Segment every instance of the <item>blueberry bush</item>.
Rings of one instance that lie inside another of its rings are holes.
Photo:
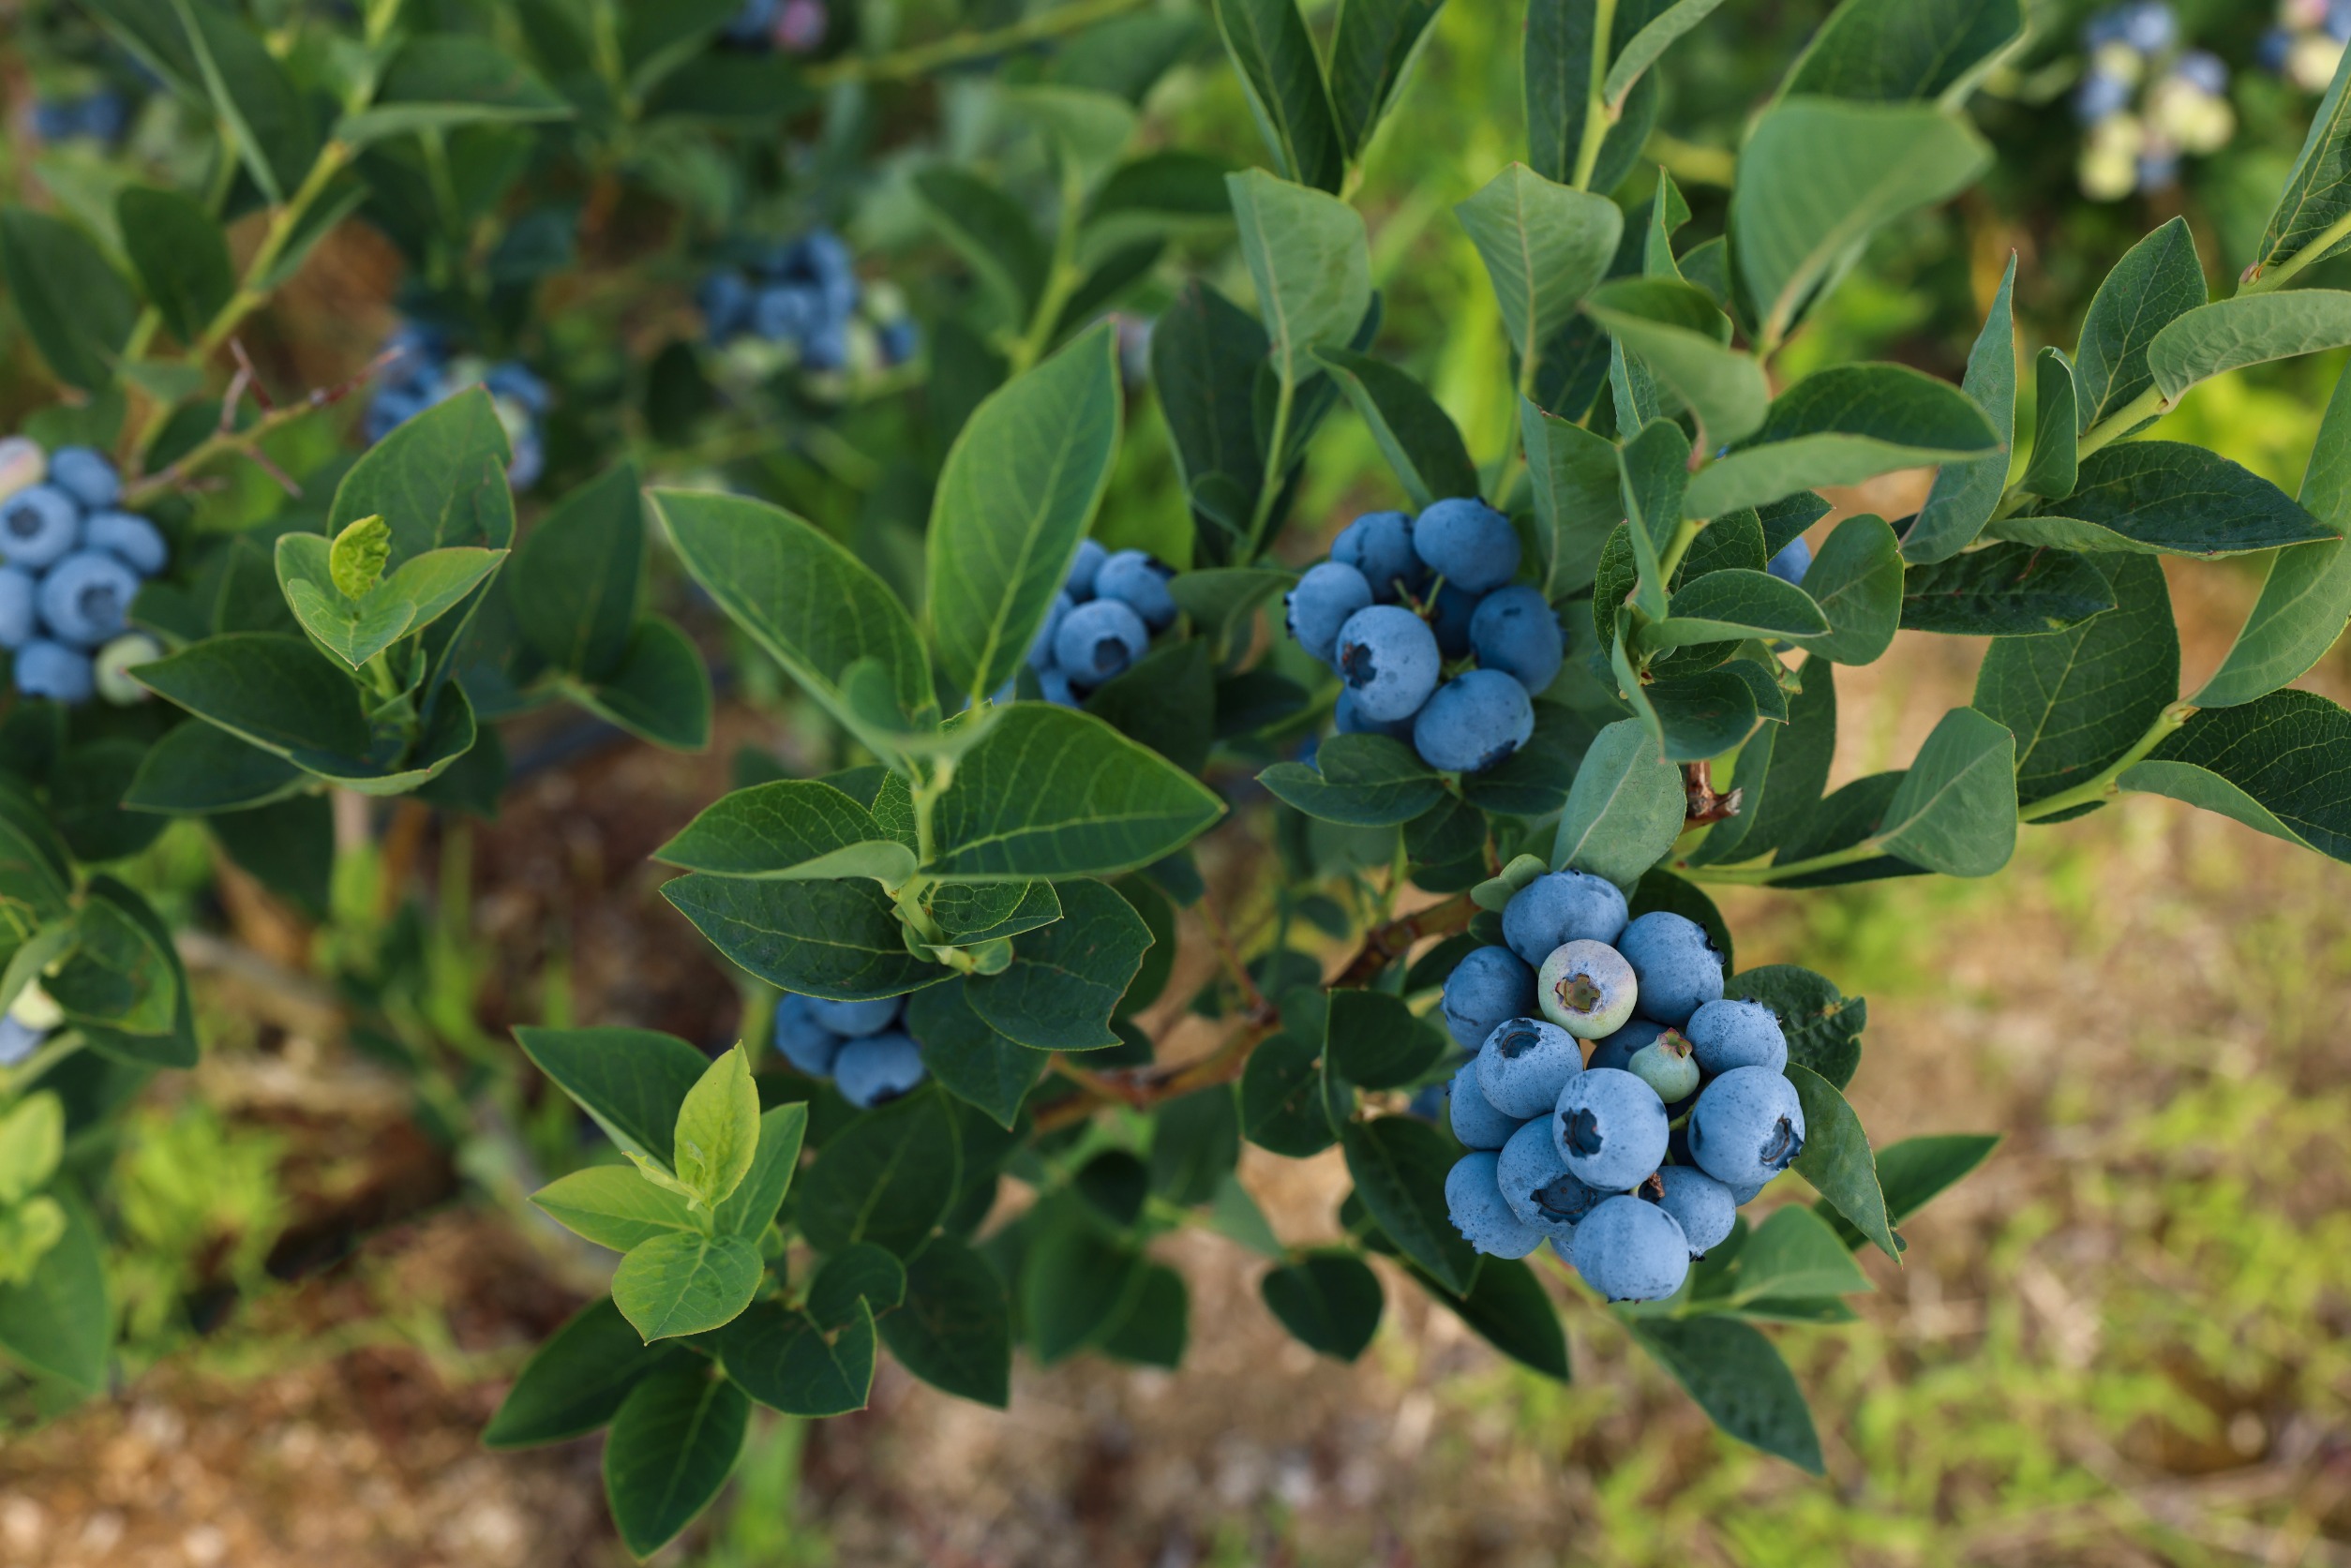
[[[1468,431],[1405,361],[1362,201],[1368,161],[1394,143],[1439,0],[854,7],[838,0],[529,0],[511,7],[88,0],[44,23],[62,91],[29,117],[47,202],[0,207],[0,278],[51,384],[0,454],[0,630],[16,692],[0,725],[0,1353],[51,1409],[106,1388],[117,1351],[106,1172],[124,1113],[151,1076],[199,1061],[197,997],[141,857],[174,826],[332,928],[318,961],[442,1138],[482,1106],[530,1119],[535,1211],[603,1251],[611,1288],[538,1349],[484,1433],[499,1448],[602,1432],[612,1517],[639,1556],[677,1537],[727,1482],[756,1404],[806,1418],[862,1409],[883,1353],[939,1390],[1001,1407],[1020,1351],[1176,1366],[1192,1330],[1185,1282],[1150,1243],[1197,1224],[1263,1256],[1264,1307],[1314,1351],[1353,1361],[1384,1310],[1374,1253],[1518,1363],[1568,1379],[1564,1311],[1610,1311],[1730,1436],[1818,1472],[1821,1442],[1774,1333],[1850,1322],[1864,1247],[1900,1262],[1903,1223],[1996,1144],[1967,1129],[1873,1148],[1844,1092],[1861,1060],[1866,1005],[1804,966],[1747,966],[1707,889],[1999,874],[2022,832],[2149,792],[2351,860],[2351,714],[2295,686],[2351,620],[2351,391],[2333,396],[2296,496],[2206,446],[2148,432],[2208,379],[2351,346],[2351,113],[2339,61],[2241,275],[2219,291],[2188,216],[2137,238],[2064,340],[2025,353],[2014,256],[1965,337],[1915,366],[1841,357],[1820,319],[1881,250],[1997,173],[1972,100],[2048,42],[2013,0],[1845,0],[1785,56],[1704,189],[1659,114],[1676,67],[1743,9],[1715,0],[1527,0],[1515,67],[1525,145],[1437,210],[1483,261],[1508,431]],[[722,694],[785,710],[822,769],[760,755],[658,851],[662,898],[740,977],[742,1027],[723,1043],[553,1014],[502,1042],[419,1003],[412,973],[461,963],[449,942],[350,918],[372,800],[487,816],[521,770],[501,739],[560,701],[600,733],[701,751]],[[401,264],[397,328],[356,375],[281,397],[246,341],[345,229],[368,231]],[[1877,662],[1903,631],[1987,640],[1977,687],[1905,764],[1829,790],[1840,669]],[[2112,80],[2164,63],[2145,112],[2187,152],[2219,151],[2228,80],[2152,6],[2089,17],[2083,118],[2123,115]],[[2187,692],[2163,560],[2263,556],[2267,579],[2219,668]],[[1242,1147],[1345,1163],[1339,1244],[1285,1244],[1235,1175]],[[1171,141],[1145,100],[1176,68],[1230,75],[1263,142],[1255,166]],[[1345,427],[1382,458],[1325,516],[1310,463]],[[1849,511],[1823,492],[1931,469],[1911,515]],[[2097,193],[2167,189],[2167,172],[2104,159]]]

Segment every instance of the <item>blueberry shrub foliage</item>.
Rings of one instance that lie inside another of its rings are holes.
[[[0,1352],[56,1405],[108,1384],[107,1127],[150,1075],[197,1061],[196,1014],[171,928],[123,869],[178,816],[270,888],[323,903],[337,792],[489,814],[510,773],[496,724],[559,699],[655,745],[707,746],[720,676],[793,707],[832,772],[753,767],[661,848],[662,897],[743,977],[743,1037],[721,1052],[640,1027],[521,1027],[505,1070],[575,1104],[537,1208],[616,1259],[609,1291],[537,1350],[485,1435],[508,1447],[602,1431],[613,1517],[640,1555],[681,1531],[727,1480],[755,1403],[810,1418],[861,1409],[882,1353],[949,1394],[1003,1406],[1019,1350],[1175,1366],[1190,1333],[1185,1283],[1149,1244],[1196,1223],[1264,1256],[1264,1307],[1317,1352],[1355,1359],[1383,1312],[1374,1252],[1511,1358],[1567,1380],[1563,1311],[1610,1311],[1729,1435],[1818,1471],[1816,1427],[1766,1325],[1836,1326],[1910,1214],[1987,1156],[1994,1140],[1957,1132],[1873,1149],[1842,1092],[1859,1066],[1865,1006],[1802,966],[1742,968],[1708,884],[1803,888],[2003,869],[2021,831],[2154,792],[2351,859],[2351,716],[2293,683],[2351,618],[2351,394],[2333,399],[2299,495],[2147,426],[2214,375],[2351,344],[2351,294],[2320,286],[2351,231],[2351,115],[2338,67],[2247,272],[2216,300],[2184,219],[2148,233],[2099,288],[2074,343],[2019,359],[2013,261],[1954,383],[1894,363],[1774,363],[1881,235],[1969,191],[1992,161],[1969,99],[2025,32],[2017,0],[1843,0],[1745,126],[1718,225],[1645,157],[1677,45],[1720,0],[1528,0],[1522,17],[1524,157],[1446,201],[1491,281],[1515,428],[1483,454],[1394,355],[1357,190],[1376,135],[1405,99],[1439,0],[873,7],[619,0],[300,7],[212,0],[87,0],[44,36],[129,107],[79,135],[146,148],[131,175],[43,155],[55,209],[0,208],[0,265],[17,319],[62,391],[0,454],[0,616],[20,693],[1,718]],[[274,401],[240,334],[342,224],[381,233],[407,267],[391,353],[354,381]],[[1990,639],[1972,703],[1944,714],[1909,764],[1828,791],[1840,667],[1879,660],[1901,629]],[[1264,143],[1262,167],[1146,141],[1138,104],[1163,73],[1220,45]],[[2186,694],[2162,558],[2264,553],[2269,576],[2221,667]],[[1336,1148],[1353,1182],[1335,1246],[1284,1243],[1234,1176],[1242,1143],[1297,1159]],[[1308,455],[1352,418],[1386,463],[1359,518],[1305,515]],[[861,262],[836,234],[881,185],[944,264],[927,283]],[[1828,516],[1824,489],[1931,467],[1916,515]],[[1181,1019],[1210,1047],[1164,1052],[1137,1019]],[[456,1118],[490,1058],[418,1100]],[[1156,491],[1185,525],[1136,540]]]

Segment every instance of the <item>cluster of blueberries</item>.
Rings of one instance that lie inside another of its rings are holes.
[[[829,27],[829,13],[823,0],[747,0],[723,34],[728,43],[751,49],[771,49],[793,55],[810,54],[822,46]]]
[[[410,322],[397,329],[386,342],[385,351],[397,355],[389,364],[363,419],[363,435],[370,442],[378,441],[416,414],[476,384],[487,388],[514,453],[508,470],[509,484],[517,490],[530,488],[544,470],[545,457],[539,425],[551,404],[547,383],[518,360],[493,364],[478,355],[457,354],[447,333],[428,325]]]
[[[2258,56],[2262,65],[2306,92],[2323,92],[2329,85],[2346,47],[2351,45],[2351,0],[2279,0],[2277,22],[2261,37]]]
[[[1303,648],[1336,669],[1342,682],[1335,720],[1340,733],[1377,733],[1405,741],[1431,767],[1446,771],[1475,772],[1498,765],[1528,741],[1535,726],[1533,697],[1552,684],[1565,658],[1565,639],[1559,618],[1536,588],[1512,582],[1520,561],[1521,544],[1508,518],[1473,497],[1435,500],[1415,518],[1397,511],[1359,515],[1336,537],[1329,560],[1305,571],[1286,599],[1288,630]]]
[[[903,1027],[904,996],[860,1002],[829,1001],[786,993],[776,1008],[773,1030],[774,1045],[795,1070],[812,1078],[831,1080],[845,1098],[861,1110],[870,1110],[910,1092],[928,1076],[920,1044]]]
[[[101,87],[76,97],[46,97],[37,101],[31,113],[35,134],[44,142],[57,142],[82,138],[111,143],[121,136],[129,121],[129,104],[121,93],[110,87]]]
[[[1468,1152],[1449,1172],[1445,1191],[1453,1223],[1479,1252],[1520,1259],[1546,1241],[1610,1300],[1659,1300],[1680,1290],[1691,1262],[1729,1237],[1739,1209],[1801,1154],[1805,1133],[1802,1104],[1785,1071],[1789,1051],[1778,1018],[1760,1003],[1724,999],[1724,960],[1698,923],[1666,911],[1631,918],[1620,889],[1597,876],[1569,871],[1536,877],[1510,899],[1503,918],[1505,945],[1473,949],[1447,978],[1441,1011],[1453,1038],[1474,1052],[1450,1083],[1449,1125]]]
[[[1027,664],[1036,675],[1046,701],[1074,708],[1089,691],[1130,668],[1147,650],[1152,636],[1173,625],[1178,609],[1168,585],[1175,570],[1143,550],[1108,551],[1095,540],[1083,541],[1063,587],[1027,652]],[[1015,682],[1008,682],[993,695],[996,701],[1010,700],[1015,694]]]
[[[2105,201],[2168,188],[2177,183],[2182,156],[2216,153],[2234,137],[2237,121],[2226,95],[2230,72],[2221,58],[2202,49],[2179,52],[2179,31],[2176,16],[2165,0],[2133,0],[2095,14],[2082,30],[2087,67],[2074,98],[2074,114],[2089,129],[2076,169],[2081,187],[2091,200]]]
[[[857,277],[848,246],[831,231],[820,229],[768,248],[746,266],[720,268],[706,276],[696,293],[710,342],[723,348],[748,338],[791,350],[802,368],[820,373],[892,366],[910,361],[920,345],[916,326],[896,291],[880,285],[868,290]]]
[[[0,646],[12,651],[15,687],[25,695],[79,704],[100,693],[118,705],[137,700],[144,694],[126,674],[131,666],[161,655],[153,638],[128,629],[127,613],[142,581],[163,571],[169,558],[166,538],[149,519],[120,509],[122,486],[115,466],[92,447],[66,446],[51,454],[27,437],[0,439]]]

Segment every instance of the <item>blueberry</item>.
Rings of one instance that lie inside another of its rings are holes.
[[[2133,83],[2119,76],[2094,69],[2086,74],[2074,91],[2072,108],[2076,119],[2084,125],[2095,125],[2123,112],[2130,106],[2134,91]],[[1772,562],[1775,575],[1781,558],[1789,553],[1784,549]]]
[[[1471,497],[1438,500],[1423,511],[1414,524],[1413,538],[1415,553],[1431,569],[1465,591],[1481,594],[1507,583],[1519,568],[1521,545],[1507,517]]]
[[[1568,1081],[1583,1069],[1582,1053],[1577,1039],[1562,1028],[1535,1018],[1519,1017],[1500,1023],[1485,1040],[1476,1058],[1479,1084],[1490,1105],[1505,1114],[1522,1121],[1543,1116],[1553,1108]]]
[[[1807,542],[1799,535],[1771,559],[1766,568],[1771,575],[1792,585],[1801,586],[1812,563],[1812,551]]]
[[[40,483],[45,476],[47,461],[43,449],[29,438],[19,436],[0,438],[0,499],[5,499],[28,486]]]
[[[36,634],[36,581],[28,573],[13,568],[0,568],[0,648],[14,649],[21,647]]]
[[[1441,686],[1421,709],[1415,723],[1414,745],[1425,762],[1441,770],[1464,773],[1483,771],[1506,760],[1531,739],[1535,716],[1526,691],[1516,679],[1497,670],[1472,670]]]
[[[1542,1014],[1580,1038],[1596,1039],[1618,1031],[1631,1015],[1639,993],[1633,968],[1616,949],[1598,941],[1580,940],[1564,943],[1544,960],[1538,974],[1537,992]]]
[[[37,599],[41,618],[57,640],[79,646],[94,646],[123,631],[129,606],[139,589],[138,575],[112,555],[87,550],[72,553],[52,568],[40,582]]]
[[[2330,0],[2323,28],[2328,36],[2338,42],[2351,43],[2351,0]]]
[[[19,691],[28,696],[48,697],[72,705],[85,701],[94,694],[94,664],[87,654],[46,638],[37,638],[23,644],[14,654],[14,679]]]
[[[120,479],[113,464],[95,449],[84,446],[67,446],[54,451],[49,461],[49,483],[66,491],[84,511],[97,511],[113,507],[121,496]]]
[[[1787,1038],[1777,1015],[1759,1002],[1741,1000],[1716,1000],[1698,1008],[1684,1029],[1695,1050],[1697,1065],[1711,1076],[1744,1067],[1762,1067],[1775,1073],[1783,1071],[1789,1057]]]
[[[1700,1257],[1729,1237],[1735,1224],[1737,1205],[1731,1189],[1698,1169],[1686,1166],[1668,1166],[1657,1172],[1659,1190],[1651,1200],[1675,1219],[1685,1235],[1691,1258]]]
[[[2167,189],[2178,184],[2181,158],[2177,154],[2150,152],[2140,157],[2137,165],[2137,188],[2143,195]]]
[[[544,471],[545,460],[544,448],[536,428],[527,428],[513,438],[513,456],[508,466],[507,476],[510,488],[518,491],[530,489]]]
[[[28,1059],[45,1038],[45,1032],[34,1029],[7,1015],[0,1015],[0,1067],[13,1068]]]
[[[1742,1207],[1755,1200],[1769,1184],[1769,1177],[1765,1180],[1730,1188],[1736,1205]]]
[[[1070,595],[1064,591],[1056,595],[1026,654],[1026,661],[1030,667],[1041,671],[1054,667],[1056,655],[1055,638],[1064,619],[1075,606]]]
[[[1522,1258],[1541,1244],[1544,1233],[1524,1224],[1512,1212],[1498,1187],[1496,1154],[1480,1149],[1468,1154],[1452,1167],[1445,1181],[1445,1194],[1452,1224],[1478,1253],[1512,1259]]]
[[[1337,730],[1341,733],[1384,735],[1407,743],[1412,740],[1414,723],[1412,715],[1392,722],[1370,719],[1363,713],[1352,691],[1342,687],[1338,697],[1334,714]]]
[[[2216,96],[2226,93],[2230,76],[2229,67],[2218,55],[2205,50],[2193,50],[2182,54],[2173,68],[2178,76],[2206,93]]]
[[[1702,928],[1686,918],[1665,911],[1653,911],[1631,921],[1615,945],[1629,963],[1639,982],[1640,1008],[1644,1017],[1676,1026],[1685,1025],[1701,1004],[1722,998],[1724,986],[1723,959]]]
[[[890,366],[904,365],[913,360],[920,349],[920,330],[911,317],[900,316],[883,324],[879,330],[877,340],[884,364]]]
[[[925,1079],[926,1070],[918,1044],[905,1033],[895,1031],[846,1041],[833,1061],[833,1075],[837,1088],[852,1105],[867,1111],[906,1094]]]
[[[1481,668],[1497,669],[1516,679],[1531,695],[1546,691],[1556,678],[1564,662],[1565,637],[1558,616],[1537,589],[1524,585],[1509,585],[1491,592],[1479,603],[1470,628],[1470,646]]]
[[[1689,1245],[1675,1218],[1659,1205],[1630,1197],[1616,1197],[1599,1203],[1577,1228],[1569,1244],[1570,1258],[1584,1281],[1610,1301],[1658,1300],[1674,1295],[1688,1276]]]
[[[483,385],[498,398],[512,400],[533,416],[545,415],[551,406],[551,396],[545,381],[521,362],[509,360],[492,366],[483,378]]]
[[[1076,605],[1062,620],[1055,637],[1055,664],[1074,684],[1097,685],[1123,672],[1147,650],[1150,635],[1144,622],[1131,607],[1118,600],[1100,598]]]
[[[777,7],[777,0],[744,0],[741,7],[724,28],[724,36],[731,42],[741,44],[756,44],[762,40]]]
[[[1112,553],[1101,562],[1093,582],[1096,598],[1123,602],[1134,610],[1152,633],[1164,630],[1174,622],[1178,608],[1167,586],[1174,570],[1141,550],[1130,549]]]
[[[846,242],[829,230],[817,229],[803,236],[794,248],[793,261],[794,270],[816,283],[829,319],[842,322],[856,310],[861,290],[854,272],[854,259]]]
[[[1330,549],[1331,560],[1355,567],[1371,587],[1375,603],[1395,603],[1400,587],[1416,594],[1426,573],[1413,546],[1413,524],[1404,513],[1389,511],[1363,514],[1347,526],[1335,539]]]
[[[1500,1149],[1519,1128],[1520,1122],[1496,1110],[1485,1096],[1478,1081],[1478,1057],[1473,1056],[1458,1068],[1448,1086],[1448,1122],[1457,1139],[1468,1149]]]
[[[2177,21],[2171,7],[2164,0],[2139,0],[2126,8],[2121,25],[2121,39],[2144,54],[2156,54],[2171,46],[2177,35]]]
[[[169,550],[161,531],[145,517],[119,511],[102,511],[88,518],[83,529],[82,544],[85,548],[106,551],[125,562],[144,578],[160,573],[168,563]]]
[[[836,1034],[846,1037],[866,1037],[877,1035],[888,1028],[897,1020],[903,998],[890,997],[876,1000],[847,1002],[810,999],[809,1013],[817,1023]]]
[[[1648,1083],[1669,1106],[1691,1097],[1700,1087],[1700,1068],[1693,1057],[1691,1042],[1679,1032],[1668,1029],[1649,1044],[1635,1051],[1625,1069]]]
[[[1586,1071],[1571,1079],[1560,1098],[1550,1124],[1561,1156],[1569,1170],[1587,1185],[1608,1192],[1628,1192],[1659,1168],[1668,1151],[1668,1119],[1663,1101],[1648,1084],[1628,1072],[1606,1068]]]
[[[1533,1012],[1535,993],[1535,973],[1505,948],[1490,946],[1472,950],[1460,962],[1445,983],[1441,1011],[1453,1038],[1466,1049],[1479,1052],[1488,1038],[1501,1023]]]
[[[1439,586],[1432,605],[1425,606],[1426,615],[1443,658],[1448,662],[1467,658],[1472,650],[1472,629],[1476,612],[1482,602],[1482,597],[1448,582]]]
[[[773,1044],[794,1069],[812,1078],[826,1078],[831,1074],[834,1060],[843,1041],[840,1036],[825,1026],[816,1018],[810,998],[797,993],[785,993],[774,1011]]]
[[[1506,1203],[1519,1220],[1555,1240],[1564,1238],[1607,1194],[1595,1191],[1575,1177],[1559,1156],[1546,1120],[1536,1119],[1516,1131],[1497,1157],[1497,1181]]]
[[[1039,677],[1041,694],[1044,700],[1060,706],[1075,708],[1080,705],[1068,675],[1056,666],[1041,672]]]
[[[801,357],[804,366],[815,371],[836,371],[846,366],[849,352],[847,323],[840,319],[827,319],[820,321],[801,339]]]
[[[1588,1068],[1610,1068],[1626,1071],[1633,1055],[1665,1033],[1669,1026],[1635,1017],[1615,1032],[1598,1040],[1587,1064]]]
[[[1081,542],[1065,580],[1065,590],[1076,603],[1083,603],[1094,597],[1096,580],[1101,567],[1107,559],[1108,552],[1100,543],[1089,538]]]
[[[93,661],[94,683],[98,695],[112,705],[121,707],[146,700],[150,694],[129,672],[136,666],[163,657],[163,649],[153,637],[133,631],[112,639],[98,650]]]
[[[1314,657],[1327,664],[1334,659],[1340,628],[1352,615],[1371,604],[1371,590],[1360,573],[1350,565],[1327,560],[1308,570],[1285,598],[1286,624],[1293,637]]]
[[[1794,1086],[1777,1071],[1759,1067],[1737,1068],[1712,1081],[1700,1094],[1688,1122],[1688,1143],[1695,1161],[1710,1174],[1736,1190],[1760,1186],[1792,1164],[1804,1147],[1805,1119]]]
[[[1522,960],[1538,966],[1559,947],[1570,941],[1584,940],[1612,945],[1627,921],[1627,903],[1622,891],[1606,879],[1582,872],[1565,871],[1538,876],[1512,896],[1503,912],[1504,939]]]
[[[1363,717],[1394,722],[1416,714],[1436,688],[1442,665],[1435,638],[1427,624],[1409,610],[1394,605],[1374,605],[1356,612],[1342,624],[1338,641],[1337,665]]]
[[[782,284],[760,290],[752,307],[751,324],[757,336],[771,342],[801,341],[820,323],[822,308],[820,297],[812,290],[801,285]]]
[[[52,564],[73,548],[80,527],[80,510],[67,493],[53,485],[38,484],[18,491],[0,503],[0,555],[11,565],[37,570]]]

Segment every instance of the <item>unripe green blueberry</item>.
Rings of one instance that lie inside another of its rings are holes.
[[[1667,1029],[1655,1040],[1633,1053],[1625,1068],[1647,1083],[1670,1105],[1689,1096],[1699,1088],[1700,1073],[1691,1042],[1678,1031]]]
[[[1538,974],[1537,1001],[1543,1015],[1580,1038],[1595,1039],[1614,1032],[1631,1016],[1639,990],[1632,967],[1614,948],[1595,940],[1576,940],[1560,945],[1544,962]]]

